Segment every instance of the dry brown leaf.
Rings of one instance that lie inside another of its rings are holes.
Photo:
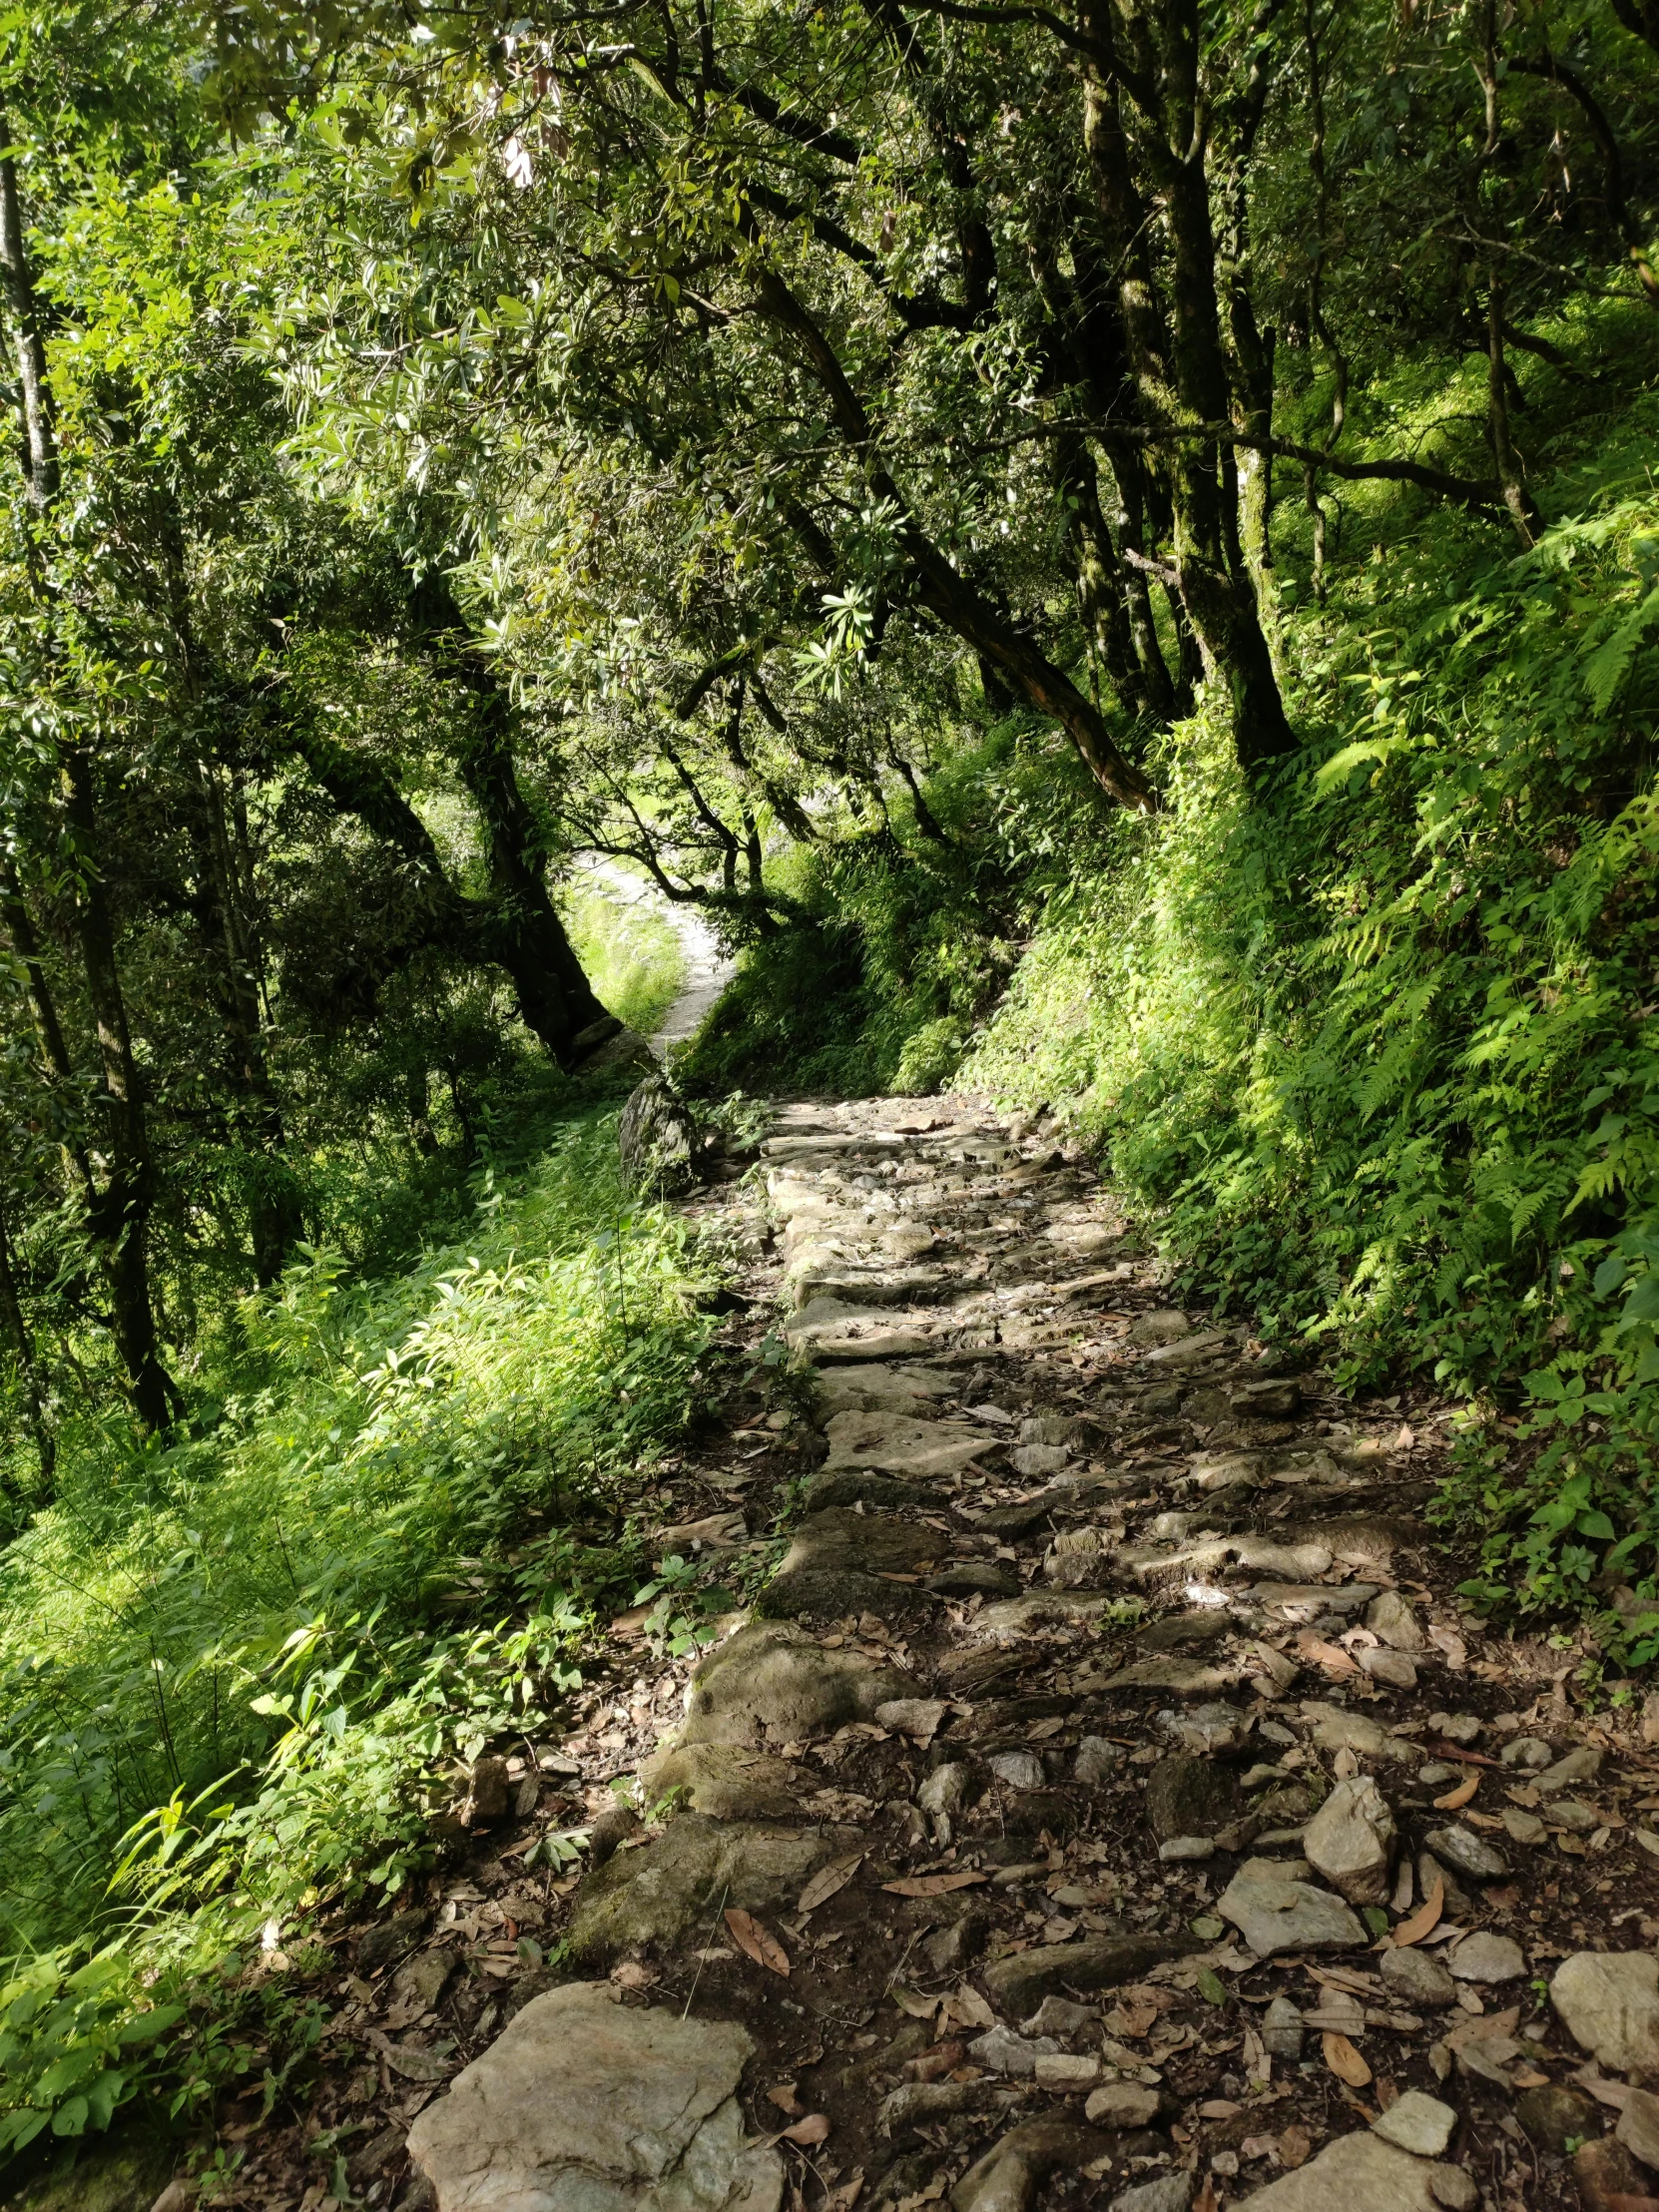
[[[939,2007],[939,1998],[925,1995],[900,1983],[893,1983],[888,1992],[898,2008],[911,2017],[919,2019],[930,2018]]]
[[[831,2123],[826,2114],[815,2112],[782,2132],[782,2139],[803,2146],[811,2146],[824,2142],[830,2132]]]
[[[1372,2069],[1352,2041],[1340,2032],[1328,2030],[1322,2035],[1322,2051],[1328,2067],[1351,2087],[1361,2088],[1373,2081]]]
[[[1199,2194],[1193,2201],[1192,2212],[1218,2212],[1218,2201],[1212,2176],[1207,2175],[1202,2189]]]
[[[790,1960],[782,1945],[751,1914],[741,1909],[728,1909],[723,1916],[734,1940],[752,1960],[785,1977],[791,1974]]]
[[[1312,2137],[1308,2129],[1298,2123],[1285,2129],[1279,2138],[1278,2149],[1282,2164],[1290,2171],[1304,2165],[1314,2149]]]
[[[1478,1790],[1480,1777],[1477,1771],[1445,1795],[1433,1800],[1434,1809],[1444,1811],[1456,1810],[1470,1803]]]
[[[1548,2086],[1550,2077],[1534,2068],[1522,2068],[1510,2076],[1512,2086],[1522,2089],[1536,2088]]]
[[[793,2118],[803,2114],[795,2082],[785,2082],[776,2085],[766,2091],[767,2098],[787,2116]]]
[[[986,1999],[968,1984],[962,1983],[957,1990],[942,2000],[942,2012],[955,2024],[976,2026],[988,2029],[995,2025],[995,2015]]]
[[[1355,1674],[1360,1671],[1356,1662],[1340,1647],[1308,1631],[1296,1637],[1296,1649],[1303,1658],[1315,1662],[1330,1672]]]
[[[813,1876],[802,1892],[798,1904],[798,1913],[807,1913],[815,1910],[845,1887],[861,1864],[863,1855],[859,1853],[831,1861]]]
[[[1615,2192],[1604,2196],[1602,2200],[1607,2212],[1659,2212],[1659,2199],[1649,2195],[1622,2193]]]
[[[1434,1888],[1422,1906],[1406,1920],[1401,1922],[1392,1932],[1392,1943],[1394,1947],[1406,1947],[1421,1941],[1439,1923],[1444,1907],[1444,1883],[1437,1878]]]
[[[903,1879],[881,1885],[884,1892],[906,1898],[931,1898],[984,1882],[989,1878],[981,1871],[961,1870],[955,1872]]]
[[[845,2180],[830,2191],[825,2200],[824,2212],[850,2212],[861,2193],[864,2185],[863,2169],[857,2168]]]

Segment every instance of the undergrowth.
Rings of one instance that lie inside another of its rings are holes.
[[[614,1115],[572,1122],[518,1174],[480,1172],[470,1234],[387,1281],[353,1280],[337,1252],[311,1250],[273,1294],[243,1303],[215,1413],[195,1435],[139,1453],[114,1426],[66,1435],[57,1499],[0,1558],[0,1818],[7,1964],[0,1975],[0,2153],[42,2132],[96,2129],[143,2092],[186,2116],[229,2072],[278,2070],[314,2037],[273,1976],[321,1908],[360,1894],[391,1896],[433,1851],[432,1821],[457,1765],[503,1729],[535,1727],[579,1680],[574,1659],[597,1606],[634,1590],[642,1564],[625,1519],[634,1473],[703,1409],[710,1262],[676,1216],[628,1202],[617,1183]]]

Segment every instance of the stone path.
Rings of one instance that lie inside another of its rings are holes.
[[[1431,2208],[1652,2207],[1659,2176],[1659,1775],[1633,1721],[1574,1703],[1570,1652],[1485,1638],[1421,1523],[1435,1468],[1434,1408],[1397,1400],[1361,1408],[1265,1352],[1242,1324],[1176,1312],[1109,1193],[1047,1134],[956,1099],[781,1108],[755,1174],[690,1208],[743,1254],[753,1375],[718,1435],[689,1446],[649,1496],[657,1554],[693,1558],[727,1610],[702,1656],[652,1656],[638,1614],[616,1625],[616,1661],[560,1741],[503,1752],[472,1794],[497,1821],[424,1907],[369,1933],[330,2035],[380,2053],[386,2126],[346,2164],[351,2189],[410,2212],[1008,2212],[1086,2204],[1123,2212],[1431,2212]],[[584,1871],[528,1873],[543,1833],[581,1823],[593,1838]]]

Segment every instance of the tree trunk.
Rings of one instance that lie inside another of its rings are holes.
[[[1218,309],[1216,257],[1206,169],[1197,148],[1202,145],[1197,92],[1198,25],[1189,0],[1166,0],[1157,25],[1161,67],[1157,71],[1169,113],[1148,117],[1147,145],[1157,145],[1155,190],[1166,212],[1172,256],[1169,315],[1160,305],[1150,253],[1151,211],[1135,177],[1119,110],[1117,86],[1092,61],[1084,70],[1084,138],[1099,211],[1116,258],[1121,316],[1144,419],[1150,427],[1178,430],[1229,419],[1230,387]],[[1236,754],[1247,772],[1295,748],[1238,535],[1237,483],[1231,454],[1195,437],[1176,437],[1170,471],[1179,590],[1210,675],[1226,683],[1231,698]],[[1085,26],[1103,50],[1113,45],[1113,24],[1103,9],[1093,9]],[[1146,45],[1153,32],[1144,19],[1135,19]]]
[[[30,1428],[35,1442],[44,1490],[49,1494],[55,1479],[56,1441],[40,1377],[37,1349],[25,1317],[12,1256],[4,1193],[0,1190],[0,1332],[12,1345]]]
[[[91,763],[78,748],[67,755],[68,813],[83,873],[75,898],[77,930],[98,1042],[101,1081],[95,1096],[102,1126],[100,1147],[110,1164],[106,1178],[88,1208],[89,1226],[110,1294],[113,1332],[127,1376],[133,1410],[142,1429],[153,1434],[168,1427],[175,1390],[160,1360],[149,1276],[148,1233],[154,1198],[154,1179],[140,1077],[133,1050],[116,954],[114,923],[100,868],[98,829]]]

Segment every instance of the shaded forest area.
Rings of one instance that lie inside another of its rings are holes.
[[[609,8],[30,3],[0,23],[0,316],[7,344],[0,660],[0,1948],[13,1956],[0,2053],[0,2150],[99,2127],[141,2097],[187,2118],[239,2064],[264,1995],[226,1970],[276,1924],[422,1866],[444,1765],[569,1687],[588,1628],[646,1584],[669,1636],[673,1603],[629,1520],[639,1478],[709,1408],[721,1254],[618,1179],[604,1045],[655,1020],[676,988],[675,906],[706,915],[740,965],[675,1078],[740,1136],[756,1093],[978,1090],[1054,1110],[1098,1151],[1185,1287],[1362,1384],[1417,1374],[1467,1404],[1445,1519],[1481,1548],[1470,1601],[1548,1621],[1589,1611],[1612,1684],[1659,1653],[1659,1516],[1651,1492],[1659,1364],[1659,823],[1653,781],[1658,675],[1659,16],[1647,0],[1078,0],[1078,5],[634,0]],[[264,2020],[262,2050],[302,2049],[303,2019]]]

